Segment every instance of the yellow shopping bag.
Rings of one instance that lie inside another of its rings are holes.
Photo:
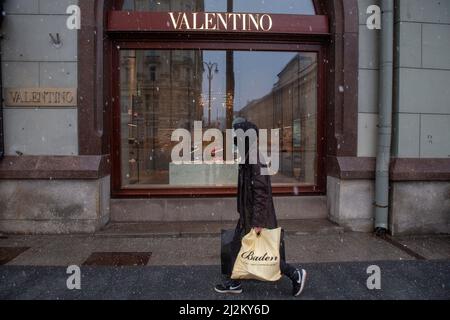
[[[281,278],[280,263],[280,248],[281,228],[275,229],[262,229],[259,236],[253,228],[242,240],[241,248],[235,262],[231,278],[236,280],[243,279],[251,279],[265,281],[276,281]]]

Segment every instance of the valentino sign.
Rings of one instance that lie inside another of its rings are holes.
[[[5,105],[9,107],[77,107],[77,89],[73,88],[8,88],[6,91]]]
[[[192,30],[221,31],[270,31],[273,26],[273,21],[271,16],[267,14],[234,13],[199,13],[195,12],[191,13],[181,12],[169,12],[171,27],[176,30]]]

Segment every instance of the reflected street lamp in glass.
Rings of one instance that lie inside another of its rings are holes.
[[[209,94],[208,117],[208,126],[210,129],[211,125],[211,83],[214,76],[213,71],[214,67],[215,68],[214,73],[217,74],[219,73],[218,66],[218,64],[209,62],[208,63],[204,62],[203,63],[207,68],[208,72],[209,90]],[[204,71],[206,71],[205,68]]]

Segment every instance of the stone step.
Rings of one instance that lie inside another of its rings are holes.
[[[237,220],[238,216],[235,197],[223,197],[221,198],[192,198],[142,199],[111,199],[110,204],[111,222],[163,222],[196,221],[233,221]],[[274,202],[278,220],[284,220],[321,219],[327,219],[327,200],[326,196],[293,196],[291,197],[274,197]]]
[[[106,226],[100,231],[96,233],[96,236],[115,237],[113,236],[122,237],[197,237],[218,236],[222,229],[232,229],[236,226],[236,222],[230,221],[226,222],[212,221],[191,221],[189,222],[124,222],[120,223],[116,222],[111,223]],[[284,230],[287,235],[335,234],[344,232],[343,228],[325,219],[304,219],[302,220],[280,220],[279,224]]]

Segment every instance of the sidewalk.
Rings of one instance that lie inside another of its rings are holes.
[[[26,267],[4,266],[0,269],[0,299],[139,299],[162,300],[192,300],[241,299],[262,300],[278,299],[287,300],[292,299],[290,281],[284,278],[275,283],[249,282],[243,283],[244,294],[231,296],[216,294],[212,288],[219,280],[220,266],[163,266],[141,267],[81,267],[81,290],[68,290],[66,286],[67,275],[64,267]],[[308,281],[301,297],[295,299],[309,300],[316,299],[437,299],[450,300],[450,261],[392,261],[375,263],[381,268],[381,290],[368,290],[366,284],[368,276],[366,270],[371,263],[360,262],[303,264],[308,271]]]
[[[220,237],[218,233],[223,225],[194,224],[190,227],[181,224],[178,229],[165,229],[165,225],[153,226],[140,224],[132,226],[114,225],[95,235],[27,236],[9,236],[0,242],[0,298],[14,299],[39,297],[53,299],[91,298],[120,299],[132,298],[153,299],[212,299],[223,298],[212,291],[213,285],[220,280]],[[397,238],[387,241],[369,234],[345,232],[340,228],[323,221],[290,221],[286,227],[286,246],[288,262],[305,266],[309,272],[308,289],[304,299],[359,299],[363,298],[404,299],[450,298],[450,236],[430,236]],[[290,282],[285,279],[275,284],[246,283],[247,294],[239,298],[248,299],[289,299]],[[70,265],[82,266],[83,291],[75,293],[68,291],[65,284],[67,278],[66,269]],[[370,292],[366,286],[367,275],[366,270],[372,263],[382,267],[382,292]]]

